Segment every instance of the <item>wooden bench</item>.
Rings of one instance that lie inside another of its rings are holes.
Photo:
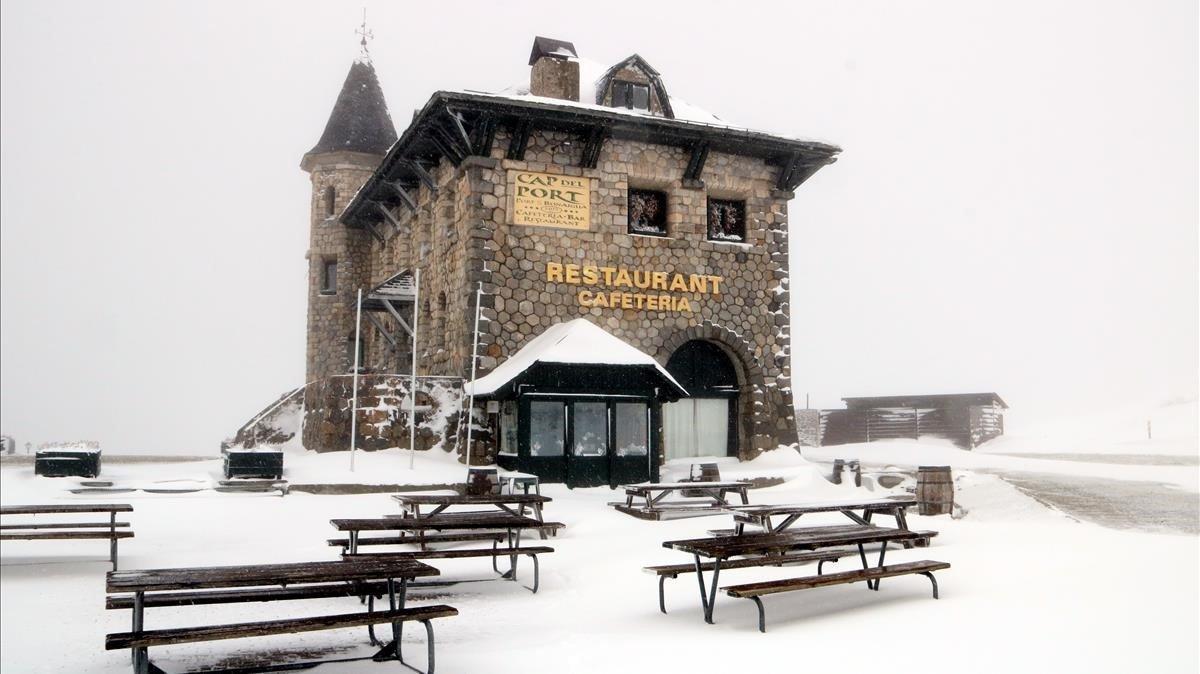
[[[938,531],[928,530],[920,530],[911,532],[918,536],[910,541],[906,541],[905,547],[929,547],[931,539],[938,535]],[[718,537],[724,537],[740,535],[763,535],[758,533],[750,534],[740,533],[735,529],[711,529],[706,532],[711,536]],[[796,529],[794,528],[787,531],[803,531],[804,529]],[[847,528],[852,528],[853,525],[847,525]]]
[[[404,545],[422,545],[430,543],[454,542],[489,541],[501,541],[506,537],[506,533],[496,532],[482,532],[478,533],[470,533],[415,535],[358,538],[357,546]],[[327,539],[327,545],[335,547],[341,547],[343,554],[349,550],[350,542],[348,538]]]
[[[453,607],[442,604],[422,607],[267,621],[117,633],[106,635],[106,650],[145,649],[149,647],[206,641],[306,632],[349,627],[391,624],[394,634],[399,634],[403,622],[415,622],[423,623],[427,636],[427,661],[426,674],[434,674],[434,635],[431,621],[438,618],[455,616],[459,612]],[[394,657],[404,664],[400,642],[396,639],[371,659]],[[161,669],[152,665],[145,659],[145,666],[137,669],[138,674],[162,673]],[[325,662],[342,662],[354,659],[322,661]]]
[[[329,521],[337,531],[348,534],[348,553],[358,553],[357,543],[361,538],[361,533],[365,531],[377,532],[382,531],[405,532],[419,542],[422,537],[427,537],[431,531],[445,531],[457,536],[468,531],[496,534],[503,533],[510,539],[519,539],[521,530],[556,530],[566,527],[563,523],[542,521],[537,519],[500,511],[491,512],[444,513],[417,517],[396,517],[333,519]]]
[[[133,593],[106,597],[106,609],[132,609],[133,616],[132,631],[109,634],[106,638],[106,650],[132,648],[135,674],[159,674],[163,671],[150,662],[147,648],[194,642],[295,633],[366,625],[372,643],[383,647],[370,659],[398,659],[402,664],[401,637],[404,622],[421,622],[427,632],[428,672],[434,671],[434,639],[431,619],[457,615],[457,609],[444,605],[405,607],[405,600],[410,579],[438,575],[438,570],[415,560],[383,559],[221,567],[184,568],[115,572],[108,574],[107,592]],[[144,629],[146,608],[275,601],[344,596],[365,596],[371,601],[367,612],[285,618],[256,622],[205,625],[153,630]],[[374,625],[391,624],[393,640],[384,646],[375,638]],[[389,604],[385,610],[374,611],[374,596],[387,595]],[[300,668],[318,663],[295,663],[286,668]],[[365,658],[346,658],[326,662],[347,662]]]
[[[287,480],[277,479],[265,479],[239,478],[235,479],[220,480],[214,490],[223,493],[267,493],[278,491],[280,496],[286,496],[289,492],[289,484]]]
[[[818,562],[818,575],[822,575],[824,562],[837,562],[844,553],[822,551],[782,555],[771,555],[723,561],[721,565],[722,569],[774,566],[779,567],[805,563],[814,561]],[[712,571],[716,566],[714,562],[700,563],[698,570],[696,563],[664,565],[644,567],[644,571],[658,575],[658,590],[660,611],[665,614],[664,584],[666,579],[675,579],[681,574],[703,571]]]
[[[657,506],[653,509],[627,506],[622,502],[612,502],[607,504],[617,511],[639,519],[652,521],[671,520],[722,515],[728,512],[718,505],[665,504]]]
[[[950,563],[927,560],[869,568],[831,574],[770,581],[723,587],[728,596],[751,599],[756,604],[758,611],[760,632],[765,632],[765,612],[760,596],[835,585],[866,581],[869,587],[877,590],[879,581],[884,578],[914,574],[925,575],[932,583],[933,598],[938,599],[938,587],[933,572],[950,568]]]
[[[143,606],[147,608],[208,605],[232,603],[241,603],[343,597],[384,596],[388,590],[385,581],[355,582],[280,588],[264,588],[175,592],[150,594],[144,597]],[[104,607],[111,610],[132,609],[134,605],[134,595],[108,595]]]
[[[503,576],[515,582],[515,558],[520,555],[527,556],[532,560],[534,567],[534,578],[533,587],[529,588],[533,593],[537,593],[540,582],[540,569],[538,555],[552,553],[555,549],[548,547],[509,547],[501,548],[493,544],[493,548],[488,549],[428,550],[416,551],[360,553],[342,553],[342,559],[403,559],[418,560],[441,559],[455,559],[485,557],[491,557],[494,571],[500,573],[496,559],[502,557],[509,557],[513,560],[512,569]]]
[[[132,512],[133,508],[127,504],[54,504],[40,505],[0,506],[0,515],[54,515],[108,513],[109,522],[33,522],[0,525],[0,540],[110,540],[110,560],[114,571],[118,565],[118,543],[119,539],[134,538],[134,533],[127,529],[129,522],[116,522],[117,512]]]

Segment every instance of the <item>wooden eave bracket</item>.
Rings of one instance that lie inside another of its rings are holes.
[[[508,149],[506,155],[506,159],[523,161],[525,157],[525,153],[532,125],[532,121],[527,118],[520,118],[514,128]]]
[[[815,174],[823,166],[833,163],[837,159],[830,157],[806,157],[798,152],[793,152],[781,165],[775,188],[780,191],[792,192]]]
[[[385,220],[389,223],[393,230],[394,234],[398,234],[401,232],[402,228],[400,223],[386,206],[378,202],[373,202],[375,205],[378,212],[382,214]]]
[[[398,181],[386,182],[386,183],[396,195],[400,197],[402,203],[409,208],[411,212],[416,213],[418,209],[416,201],[408,192],[408,186]]]
[[[434,178],[422,164],[416,160],[410,159],[405,162],[405,166],[417,177],[419,181],[423,184],[432,192],[437,193],[437,184]]]
[[[706,162],[709,151],[709,141],[701,140],[692,145],[688,164],[685,170],[682,181],[683,186],[688,188],[699,189],[704,188],[705,184],[701,178],[704,166]]]
[[[611,135],[611,131],[607,127],[601,126],[594,126],[589,129],[580,164],[582,168],[591,169],[596,168],[597,162],[604,143]]]

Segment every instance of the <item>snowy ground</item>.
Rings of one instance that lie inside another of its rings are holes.
[[[916,465],[953,465],[963,518],[910,516],[910,526],[941,531],[930,548],[890,552],[888,560],[938,559],[954,566],[938,575],[943,598],[933,601],[925,578],[886,580],[878,594],[854,584],[766,598],[769,633],[757,633],[752,603],[719,597],[715,625],[703,624],[693,577],[667,582],[667,616],[657,610],[655,578],[640,571],[643,565],[689,561],[660,543],[731,524],[727,516],[662,522],[634,520],[604,505],[620,492],[546,485],[547,517],[569,525],[557,538],[545,542],[557,551],[544,557],[542,589],[536,596],[509,582],[463,582],[447,588],[413,590],[414,602],[450,603],[461,615],[437,622],[438,672],[529,672],[552,667],[574,672],[611,672],[615,670],[781,672],[804,668],[858,672],[914,668],[935,672],[1196,672],[1200,666],[1200,552],[1196,535],[1116,529],[1065,514],[1004,481],[1011,472],[1048,475],[1069,485],[1073,479],[1150,483],[1195,500],[1196,467],[1115,464],[967,453],[934,442],[844,446],[805,451],[816,462],[848,457],[899,470]],[[130,502],[135,539],[121,543],[122,569],[335,559],[324,540],[334,534],[328,519],[396,512],[386,493],[347,496],[220,494],[208,490],[175,494],[71,495],[64,490],[76,481],[34,478],[29,464],[0,466],[3,502]],[[4,672],[126,672],[128,653],[103,651],[104,633],[128,630],[128,614],[103,609],[106,544],[100,542],[13,542],[0,547],[0,663]],[[371,652],[360,629],[151,649],[153,658],[171,672],[235,661],[249,653],[325,658]],[[776,453],[762,461],[721,466],[725,477],[785,477],[784,484],[751,492],[752,502],[766,503],[881,495],[886,492],[831,485],[820,476],[825,466]],[[204,621],[231,622],[275,616],[277,611],[350,612],[359,606],[350,598],[236,607],[151,609],[150,628]],[[105,478],[132,487],[212,484],[219,464],[215,462],[105,464]],[[354,477],[385,484],[406,482],[407,454],[387,452],[358,455]],[[345,454],[290,460],[292,482],[308,481],[325,469],[346,480]],[[435,562],[448,579],[488,578],[491,568],[484,559]],[[732,583],[814,572],[795,568],[738,570],[721,575]],[[313,671],[344,672],[397,671],[394,662],[328,665]],[[406,633],[407,650],[420,663],[421,646],[413,629]],[[450,476],[453,466],[426,465],[438,482]],[[807,522],[845,523],[830,514]]]

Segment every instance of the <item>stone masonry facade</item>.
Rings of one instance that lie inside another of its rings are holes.
[[[583,316],[665,364],[673,351],[691,338],[716,342],[730,357],[739,372],[739,455],[745,460],[769,449],[798,442],[791,395],[787,204],[793,193],[774,189],[778,169],[758,159],[712,152],[697,184],[684,185],[687,151],[676,147],[610,139],[603,145],[595,169],[580,169],[581,144],[562,132],[533,131],[523,161],[505,159],[509,135],[500,128],[489,157],[470,156],[455,168],[446,158],[431,170],[437,190],[422,185],[414,193],[418,208],[393,210],[401,229],[382,246],[363,231],[315,219],[311,265],[325,254],[346,255],[347,268],[340,263],[337,298],[319,297],[319,272],[310,281],[310,297],[329,304],[310,318],[310,374],[346,373],[347,330],[353,331],[353,293],[359,284],[368,289],[405,269],[421,269],[419,374],[469,377],[475,286],[483,283],[478,372],[481,377],[551,325]],[[579,264],[722,276],[721,294],[689,294],[692,312],[582,307],[576,296],[582,286],[547,281],[547,263]],[[591,231],[509,225],[506,208],[510,169],[591,178]],[[668,237],[629,235],[627,225],[628,189],[655,189],[668,194]],[[706,239],[707,198],[745,200],[746,243],[713,242]],[[334,170],[313,172],[314,198],[318,200],[325,181],[337,181],[338,190],[366,179],[369,172],[337,164]],[[374,331],[364,329],[368,365],[378,372],[397,372],[388,344]]]
[[[366,286],[371,281],[370,256],[371,238],[368,232],[344,227],[336,217],[378,165],[382,157],[358,152],[332,152],[314,155],[306,160],[312,187],[310,238],[308,253],[308,313],[306,363],[306,382],[314,382],[331,376],[350,373],[351,365],[357,288]],[[325,262],[336,262],[335,290],[330,294],[322,289]]]

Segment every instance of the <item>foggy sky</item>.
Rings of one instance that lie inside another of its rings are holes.
[[[496,90],[528,78],[527,57],[535,34],[571,40],[583,56],[610,64],[637,51],[662,73],[669,92],[739,125],[838,143],[843,157],[800,188],[791,205],[794,388],[799,405],[831,406],[847,395],[995,390],[1026,417],[1196,395],[1198,327],[1197,6],[1194,0],[1147,2],[801,2],[783,3],[367,3],[374,61],[399,132],[435,89]],[[298,160],[317,141],[356,49],[362,2],[81,2],[5,0],[0,11],[0,428],[19,441],[95,439],[108,451],[209,453],[258,409],[303,380],[309,184]]]

